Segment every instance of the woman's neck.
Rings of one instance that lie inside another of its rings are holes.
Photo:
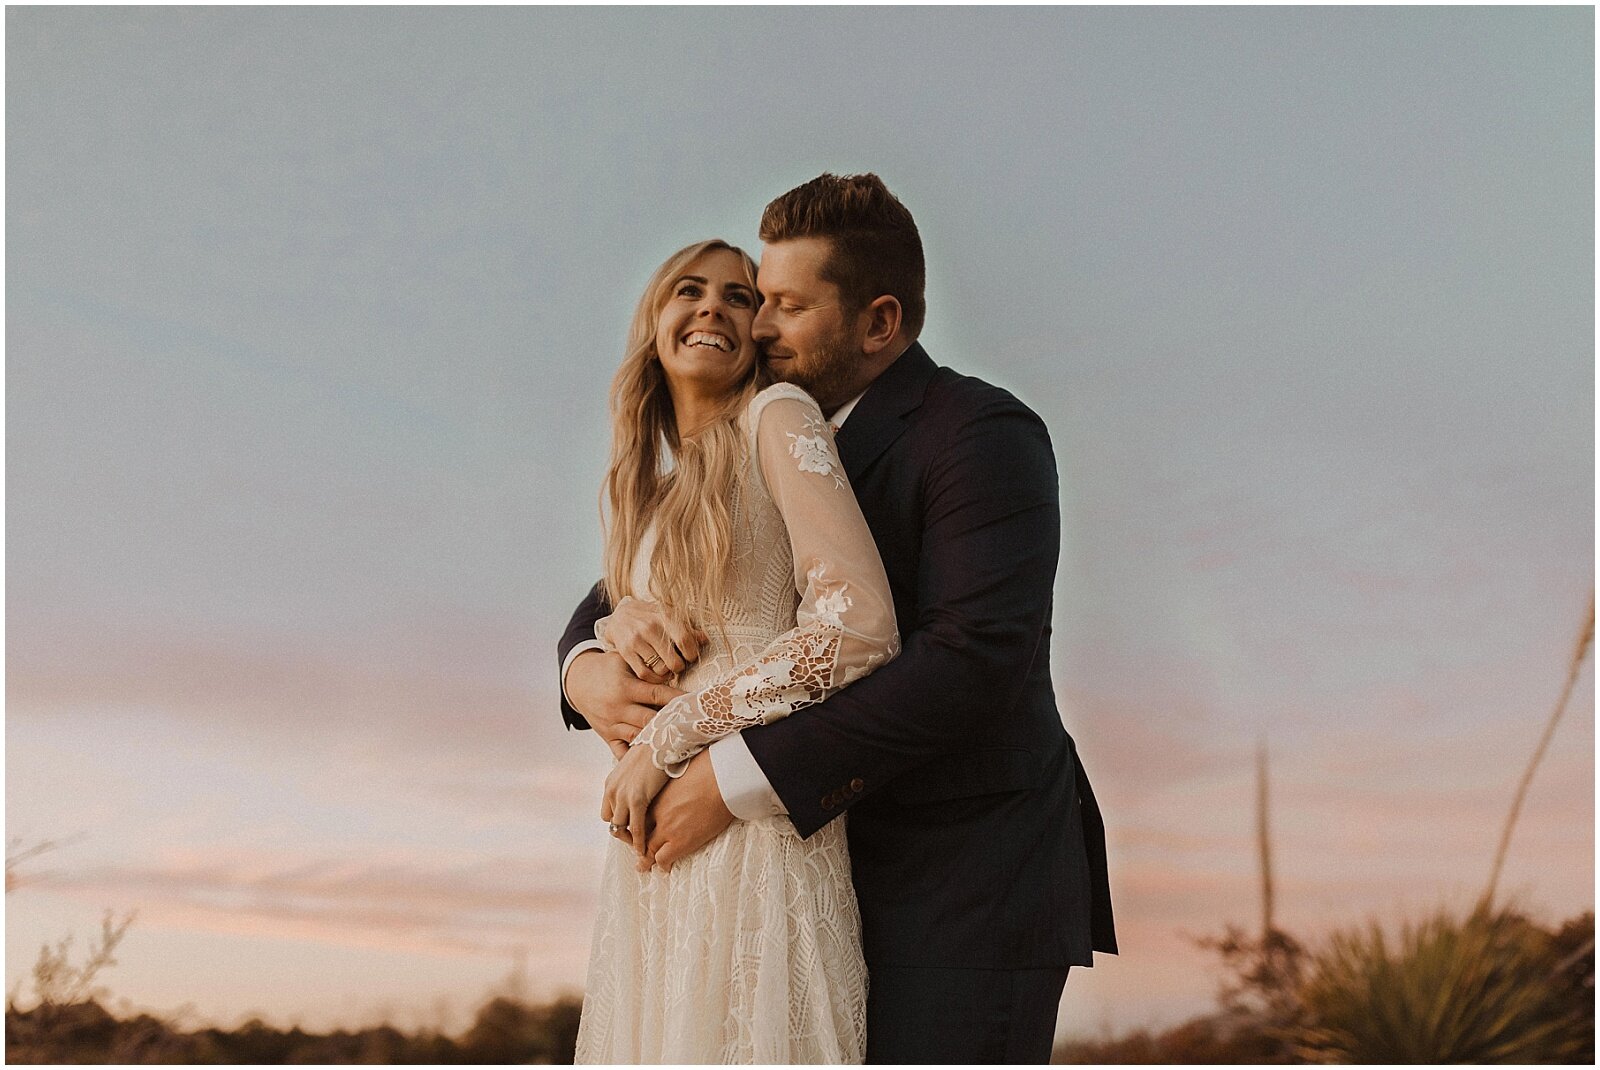
[[[672,399],[679,440],[691,437],[716,420],[723,412],[727,403],[726,397],[706,394],[688,385],[675,386],[669,382],[669,393]]]

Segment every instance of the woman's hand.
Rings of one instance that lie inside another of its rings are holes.
[[[641,861],[645,858],[649,830],[647,826],[649,806],[668,781],[668,774],[654,765],[648,746],[632,747],[607,777],[600,816],[615,828],[619,827],[627,832]]]
[[[626,596],[620,600],[603,625],[604,643],[621,655],[638,678],[649,683],[666,683],[700,657],[701,645],[708,641],[704,633],[690,626],[673,622],[658,603]]]

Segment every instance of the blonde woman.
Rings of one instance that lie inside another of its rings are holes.
[[[643,856],[648,803],[696,752],[723,735],[785,716],[817,702],[897,654],[899,644],[888,580],[817,403],[797,386],[763,386],[752,330],[758,299],[753,261],[726,242],[706,241],[678,251],[653,274],[632,321],[628,351],[612,387],[613,450],[606,478],[605,594],[613,607],[627,601],[655,603],[691,662],[675,682],[685,693],[666,704],[633,740],[608,779],[601,813],[615,834],[605,865],[577,1051],[581,1063],[860,1063],[864,1056],[866,976],[843,820],[802,840],[787,817],[734,822],[712,844],[662,871]],[[642,677],[654,678],[666,668],[658,657],[618,649]],[[606,645],[605,619],[595,637]]]

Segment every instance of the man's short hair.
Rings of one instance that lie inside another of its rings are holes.
[[[877,175],[870,173],[846,176],[824,173],[771,201],[763,212],[758,237],[768,243],[815,237],[828,239],[831,249],[821,276],[838,286],[848,310],[858,312],[879,296],[892,295],[902,308],[902,331],[913,340],[919,335],[925,316],[925,263],[919,234],[910,211],[891,193]]]

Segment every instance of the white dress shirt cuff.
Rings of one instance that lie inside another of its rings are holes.
[[[566,690],[566,679],[569,668],[575,659],[581,654],[590,650],[605,651],[604,645],[596,640],[588,640],[578,644],[567,654],[561,666],[560,679],[563,697],[571,706],[571,700]]]
[[[735,817],[746,821],[788,814],[787,809],[774,791],[740,734],[734,733],[714,741],[708,749],[717,784],[725,805]]]

